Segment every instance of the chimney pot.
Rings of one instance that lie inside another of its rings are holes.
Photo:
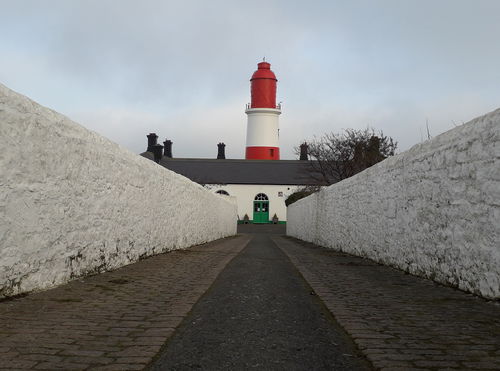
[[[172,146],[173,142],[170,140],[166,139],[163,143],[164,143],[164,156],[168,158],[172,158]]]
[[[225,144],[223,143],[218,143],[218,152],[217,159],[225,159]]]
[[[163,147],[163,146],[159,144],[155,144],[153,148],[154,160],[157,163],[159,163],[162,157]]]
[[[299,160],[303,161],[307,161],[308,159],[308,145],[305,141],[304,143],[300,145],[300,156]]]
[[[151,134],[147,135],[148,141],[147,152],[153,152],[153,147],[157,144],[157,140],[158,136],[154,133],[149,133]]]

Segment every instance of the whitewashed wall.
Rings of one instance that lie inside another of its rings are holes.
[[[320,245],[364,257],[405,270],[413,274],[433,279],[488,298],[500,298],[500,109],[417,145],[403,153],[388,159],[355,176],[333,185],[288,207],[287,234]]]
[[[0,297],[51,287],[79,276],[107,270],[128,264],[146,256],[198,244],[236,234],[236,200],[216,196],[201,186],[154,163],[84,128],[58,113],[44,107],[0,85]]]

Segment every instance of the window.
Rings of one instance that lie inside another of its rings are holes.
[[[266,200],[266,201],[268,200],[268,196],[267,195],[263,193],[260,193],[256,195],[255,200]]]
[[[283,197],[283,192],[281,191],[278,192],[278,197]]]
[[[229,196],[229,193],[227,191],[223,190],[219,190],[215,192],[218,194]]]

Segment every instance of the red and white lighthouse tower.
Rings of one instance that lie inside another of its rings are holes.
[[[245,112],[248,118],[247,125],[246,150],[246,159],[279,160],[279,116],[281,113],[281,105],[276,105],[276,86],[277,80],[275,75],[271,69],[269,63],[264,61],[257,64],[259,69],[253,73],[251,80],[251,103],[247,105]]]

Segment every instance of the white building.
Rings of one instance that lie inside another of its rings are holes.
[[[182,159],[170,158],[163,156],[159,163],[169,169],[187,177],[213,191],[213,192],[236,197],[238,206],[238,216],[240,221],[245,220],[245,214],[251,223],[265,223],[272,222],[275,215],[281,223],[286,221],[286,210],[285,201],[288,196],[304,186],[318,184],[310,175],[310,166],[309,161],[291,160],[265,160],[201,159]]]

